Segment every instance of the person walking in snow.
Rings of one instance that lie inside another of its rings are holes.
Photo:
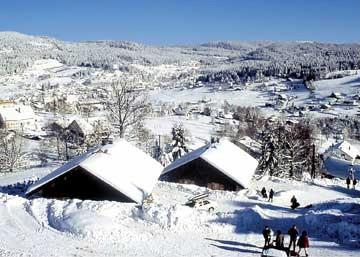
[[[307,249],[309,248],[309,240],[307,234],[307,232],[305,231],[303,231],[302,234],[299,239],[297,244],[299,247],[298,255],[300,255],[300,251],[303,249],[304,249],[305,255],[307,257],[308,255]]]
[[[352,164],[351,163],[349,170],[349,176],[351,180],[353,180],[355,175],[354,171],[355,171]]]
[[[357,179],[355,177],[353,180],[353,188],[354,190],[357,183]]]
[[[275,242],[275,247],[280,250],[283,250],[285,248],[284,245],[284,236],[281,231],[282,230],[277,230]]]
[[[296,241],[299,233],[297,229],[296,225],[294,225],[289,229],[288,233],[290,237],[289,250],[289,252],[292,245],[293,245],[293,251],[295,251],[296,245]]]
[[[273,189],[270,189],[269,193],[269,197],[268,201],[270,202],[274,202],[273,201],[274,192]]]
[[[261,191],[261,194],[263,198],[267,198],[267,192],[265,187],[263,187]]]
[[[350,188],[350,184],[351,182],[350,177],[347,177],[346,181],[347,187],[348,190]]]
[[[263,231],[263,236],[265,241],[264,248],[268,247],[270,246],[271,234],[272,232],[269,226],[265,226],[264,230]]]

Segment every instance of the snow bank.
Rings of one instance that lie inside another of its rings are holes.
[[[133,211],[133,215],[134,219],[138,220],[142,220],[147,223],[151,224],[155,224],[159,226],[164,229],[185,230],[202,230],[202,226],[210,220],[213,219],[217,215],[205,211],[201,211],[185,206],[177,204],[168,206],[159,204],[155,205],[144,205],[143,207]]]
[[[261,207],[257,206],[250,208],[245,208],[241,210],[237,211],[228,213],[219,213],[217,222],[220,222],[226,224],[230,224],[234,226],[236,232],[243,233],[250,231],[262,231],[265,225],[266,215]]]
[[[60,231],[68,232],[76,235],[89,236],[95,236],[100,230],[103,234],[105,230],[106,231],[111,231],[113,228],[113,223],[110,218],[88,210],[84,210],[80,211],[71,212],[66,214],[60,219],[58,219],[54,216],[50,216],[52,226],[56,229]]]
[[[308,212],[305,216],[305,221],[310,228],[318,234],[332,239],[344,244],[356,246],[360,246],[360,201],[352,199],[340,199],[326,202],[316,205],[314,209]]]

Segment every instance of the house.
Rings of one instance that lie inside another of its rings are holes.
[[[67,129],[75,135],[83,138],[87,136],[92,134],[94,132],[94,128],[91,124],[86,121],[82,119],[75,119],[68,125]]]
[[[181,157],[173,162],[164,169],[160,178],[165,181],[188,184],[194,184],[214,189],[236,191],[250,186],[250,182],[258,164],[257,160],[240,148],[226,139],[223,139],[217,143],[211,143],[201,147]]]
[[[163,168],[161,164],[131,144],[124,140],[120,139],[108,145],[95,149],[75,158],[39,180],[28,189],[26,193],[27,196],[37,196],[53,198],[72,198],[96,200],[112,200],[124,202],[134,202],[141,203],[151,192]]]
[[[9,105],[0,105],[0,127],[5,129],[18,131],[27,130],[37,130],[37,118],[33,110],[30,106],[15,104]]]
[[[188,112],[187,108],[184,107],[180,105],[179,106],[173,109],[174,114],[177,115],[181,116],[185,116],[189,113]]]
[[[342,98],[342,94],[339,92],[332,92],[329,97],[332,98],[341,99]]]
[[[346,160],[351,162],[355,161],[356,158],[360,158],[360,152],[357,147],[356,147],[352,145],[348,142],[347,141],[343,141],[341,142],[331,146],[326,152],[327,152],[327,154],[338,158]]]

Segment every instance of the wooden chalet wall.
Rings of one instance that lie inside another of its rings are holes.
[[[198,158],[177,168],[161,176],[160,179],[165,181],[186,184],[193,184],[218,190],[222,190],[237,191],[244,188],[239,184],[205,161],[201,158]],[[239,173],[241,168],[239,167]]]
[[[47,183],[40,187],[32,193],[33,196],[37,196],[49,198],[59,198],[57,199],[75,198],[85,200],[111,200],[123,202],[135,202],[111,186],[107,184],[100,179],[80,167],[77,167],[72,170]]]

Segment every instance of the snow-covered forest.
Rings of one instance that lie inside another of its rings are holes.
[[[205,82],[228,82],[237,83],[257,80],[267,76],[272,76],[297,78],[316,79],[324,78],[326,73],[341,70],[352,70],[360,68],[360,44],[334,44],[314,42],[273,42],[269,41],[239,42],[216,42],[190,46],[165,47],[149,46],[131,42],[115,41],[96,41],[75,43],[65,42],[50,38],[29,36],[13,32],[0,32],[0,73],[18,73],[30,66],[35,60],[44,59],[55,59],[65,64],[70,65],[108,69],[112,69],[115,65],[117,69],[124,70],[130,69],[129,64],[157,65],[162,64],[169,64],[193,61],[199,61],[201,70],[198,81]]]

